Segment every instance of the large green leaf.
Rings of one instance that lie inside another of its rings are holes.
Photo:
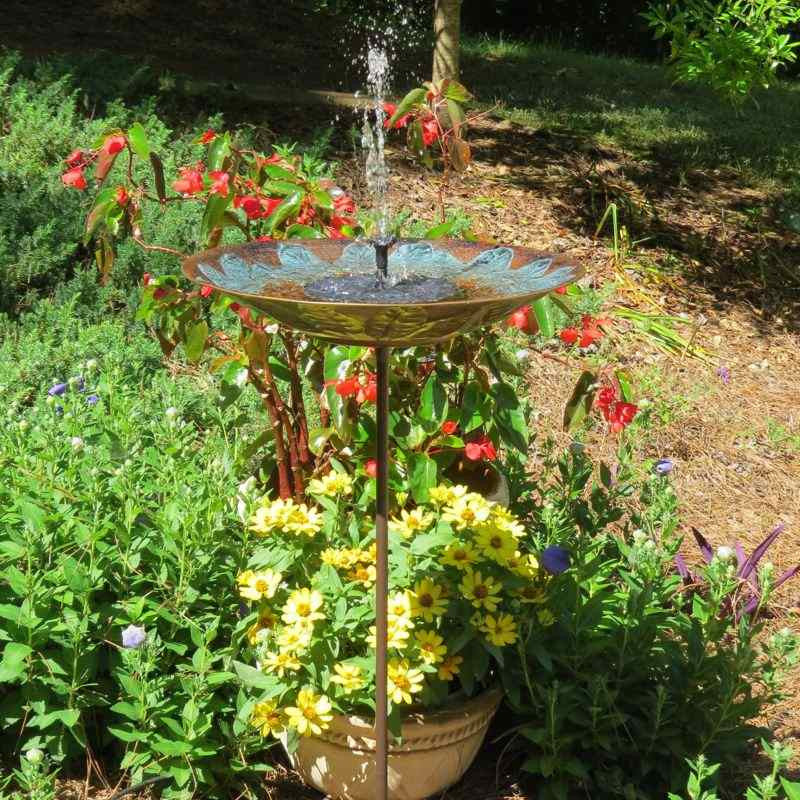
[[[26,673],[27,669],[25,661],[32,652],[32,650],[27,644],[12,642],[5,644],[3,651],[3,657],[0,663],[0,683],[14,681],[22,678]]]
[[[591,409],[595,393],[594,386],[596,382],[596,376],[588,371],[584,371],[579,378],[567,403],[564,414],[563,425],[564,429],[569,431],[574,429],[580,425],[588,415]]]
[[[229,204],[230,200],[230,192],[229,195],[224,197],[217,194],[211,194],[208,199],[201,224],[200,235],[200,241],[206,244],[214,229],[221,225],[225,211]]]
[[[312,227],[298,223],[294,223],[285,230],[286,238],[298,238],[307,239],[324,238],[323,234],[318,230]]]
[[[267,232],[271,233],[288,218],[297,214],[299,210],[304,194],[298,191],[286,197],[274,210],[267,219],[265,224]]]
[[[534,301],[531,306],[538,324],[540,334],[546,339],[551,339],[555,334],[555,328],[552,301],[549,296],[544,296]]]
[[[331,422],[342,442],[349,442],[353,432],[353,422],[347,398],[343,398],[336,393],[333,383],[339,379],[342,365],[350,362],[350,348],[343,346],[335,346],[326,350],[324,358],[323,374],[326,385],[325,389],[327,402],[331,416]]]
[[[145,131],[141,123],[135,122],[129,129],[127,133],[127,137],[131,147],[136,155],[143,160],[148,160],[151,152],[149,142]]]
[[[116,205],[115,194],[115,189],[111,188],[105,188],[100,191],[97,196],[93,207],[87,216],[85,226],[84,241],[88,242],[105,219],[108,212],[111,207]]]
[[[436,486],[438,482],[438,471],[436,462],[424,453],[410,453],[409,458],[409,474],[411,493],[416,503],[428,502],[430,489]]]
[[[522,407],[516,393],[512,387],[506,383],[498,382],[493,385],[490,390],[495,403],[494,420],[505,443],[517,449],[522,452],[526,452],[528,447],[528,431]]]
[[[187,358],[190,363],[195,363],[199,361],[204,352],[209,329],[206,321],[202,319],[189,327],[186,335],[185,348]]]
[[[230,135],[227,131],[223,136],[217,136],[210,144],[208,152],[208,171],[214,171],[221,170],[225,160],[231,153],[230,142]]]
[[[429,433],[437,432],[447,418],[449,407],[448,399],[444,388],[435,372],[428,377],[421,395],[420,406],[417,416],[425,430]]]
[[[287,169],[274,164],[264,164],[264,170],[267,176],[272,180],[292,182],[296,186],[298,179],[295,173]]]
[[[457,103],[464,103],[472,99],[472,94],[460,83],[450,79],[444,87],[444,94],[447,99],[454,101]]]
[[[408,92],[398,105],[394,113],[389,120],[388,125],[393,126],[400,117],[407,113],[416,105],[425,102],[427,90],[423,88],[415,88]]]

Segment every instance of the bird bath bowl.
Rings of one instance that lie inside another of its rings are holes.
[[[434,343],[497,321],[515,309],[577,279],[584,273],[569,257],[545,254],[526,248],[448,240],[403,240],[379,243],[322,239],[301,241],[255,242],[207,250],[185,260],[182,268],[189,279],[210,286],[273,317],[284,325],[318,338],[340,343],[375,346],[377,393],[375,541],[376,545],[376,621],[375,770],[376,800],[389,799],[387,660],[389,397],[389,348]]]
[[[383,286],[376,285],[376,250],[372,243],[337,240],[256,242],[204,251],[184,261],[184,273],[194,281],[209,285],[271,316],[287,326],[319,338],[340,343],[379,346],[406,346],[441,341],[501,319],[519,307],[577,279],[583,272],[569,257],[549,255],[526,248],[448,240],[398,240],[388,248],[388,278]]]

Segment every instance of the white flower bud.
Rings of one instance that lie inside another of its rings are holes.
[[[96,359],[89,359],[84,366],[87,371],[93,371],[98,368],[98,363]]]
[[[717,548],[716,555],[720,560],[725,561],[729,561],[735,557],[735,553],[732,547],[726,546],[721,546]]]
[[[48,406],[53,406],[55,403],[56,398],[52,396],[48,396],[45,401]]]
[[[177,408],[170,406],[164,411],[165,417],[169,420],[173,420],[178,416],[179,412]]]
[[[70,439],[70,443],[73,449],[73,450],[77,451],[81,450],[84,446],[84,442],[82,438],[77,436],[75,436]]]
[[[271,335],[277,334],[280,326],[276,323],[265,327],[265,332]]]
[[[24,754],[27,761],[33,764],[38,764],[42,762],[44,758],[44,754],[42,750],[38,748],[31,748]]]
[[[515,356],[519,362],[524,362],[528,361],[531,357],[531,351],[527,349],[521,349],[516,351]]]
[[[23,431],[29,430],[28,429],[30,425],[27,419],[22,419],[18,421],[18,426],[20,430],[21,431],[25,432]]]

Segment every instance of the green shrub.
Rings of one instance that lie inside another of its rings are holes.
[[[237,650],[235,630],[239,605],[233,579],[244,563],[246,542],[233,502],[243,455],[244,417],[221,413],[207,402],[206,383],[162,371],[156,344],[121,318],[89,324],[74,312],[76,296],[62,305],[43,301],[16,326],[0,321],[0,372],[5,413],[0,435],[0,560],[0,712],[3,718],[0,759],[8,768],[29,748],[42,748],[65,775],[83,770],[88,748],[108,771],[126,768],[133,783],[148,775],[167,775],[166,794],[175,797],[226,785],[250,770],[248,737],[232,728],[240,697],[229,666]],[[144,630],[145,642],[138,648],[123,647],[123,632],[130,624]],[[48,388],[82,376],[83,391],[74,379],[61,395],[48,397]]]
[[[559,461],[559,479],[541,490],[539,510],[543,539],[555,539],[572,550],[572,568],[562,576],[560,594],[555,597],[557,622],[540,637],[532,637],[521,651],[519,672],[503,674],[516,717],[515,735],[525,757],[523,769],[543,779],[542,797],[566,798],[572,788],[579,787],[593,798],[618,797],[647,800],[686,786],[687,760],[704,753],[724,765],[757,739],[760,731],[751,721],[779,696],[784,669],[796,659],[796,638],[786,630],[768,638],[761,636],[761,625],[745,615],[739,622],[725,612],[725,598],[737,588],[729,580],[727,566],[716,559],[707,569],[708,590],[687,602],[671,562],[680,541],[674,536],[675,500],[666,478],[652,477],[643,488],[644,510],[628,516],[637,529],[622,536],[609,532],[604,522],[621,516],[632,488],[624,468],[613,482],[609,474],[583,498],[592,472],[581,455]]]

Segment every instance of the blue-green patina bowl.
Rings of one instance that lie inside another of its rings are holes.
[[[501,319],[515,309],[579,278],[584,272],[568,255],[551,255],[525,248],[451,240],[399,240],[390,247],[388,263],[389,277],[408,274],[449,280],[462,296],[435,302],[358,302],[309,299],[303,288],[321,279],[341,275],[375,274],[375,248],[368,242],[323,239],[297,241],[255,242],[207,250],[185,260],[183,271],[193,281],[209,285],[295,329],[320,338],[347,344],[394,346],[405,346],[441,341]]]

